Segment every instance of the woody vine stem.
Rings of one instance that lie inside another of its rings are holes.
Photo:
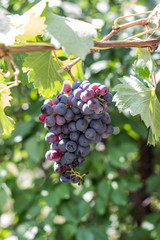
[[[149,27],[149,23],[152,23],[152,18],[154,18],[156,14],[153,10],[153,15],[151,11],[142,13],[119,17],[114,22],[113,30],[100,41],[94,41],[94,45],[86,55],[103,50],[113,48],[148,48],[150,52],[154,52],[158,47],[160,41],[160,37],[155,38],[151,38],[154,32],[160,28],[159,24],[156,28],[150,29]],[[20,81],[18,78],[20,72],[13,59],[11,54],[18,53],[30,52],[47,51],[52,51],[60,67],[60,72],[67,71],[71,77],[73,81],[75,81],[74,77],[71,72],[71,68],[77,63],[81,60],[79,57],[75,59],[67,65],[63,66],[60,63],[56,55],[55,48],[52,44],[38,43],[32,44],[28,43],[20,46],[11,46],[7,47],[3,44],[0,45],[0,58],[3,58],[6,62],[8,66],[8,73],[0,72],[5,78],[14,76],[14,81],[7,83],[8,86],[0,90],[0,93],[5,90],[19,85]],[[144,31],[136,35],[130,37],[121,41],[117,40],[108,40],[110,39],[121,31],[123,30],[138,25],[146,27],[146,31]],[[118,25],[119,21],[126,18],[144,14],[147,14],[150,13],[149,17],[130,22],[122,25]],[[143,36],[141,35],[146,35],[146,40],[133,40],[138,37]],[[13,73],[12,66],[15,70]],[[148,34],[151,33],[151,35]]]

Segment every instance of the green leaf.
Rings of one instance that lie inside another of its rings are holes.
[[[54,94],[56,96],[57,92],[61,90],[63,80],[57,71],[53,63],[52,55],[51,52],[37,52],[35,53],[28,53],[26,58],[25,58],[23,66],[28,69],[28,81],[30,82],[34,82],[34,85],[36,89],[38,89],[39,94],[43,96],[45,98],[52,98]]]
[[[10,106],[10,100],[13,98],[10,95],[10,89],[6,89],[7,90],[3,90],[0,94],[0,136],[1,134],[5,137],[8,137],[11,133],[14,128],[14,123],[13,119],[6,115],[4,111],[5,107]],[[3,82],[3,78],[1,76],[0,79],[0,90],[5,89],[7,87]]]
[[[103,199],[99,197],[96,199],[95,208],[96,212],[100,215],[103,215],[105,213],[106,209],[106,201]]]
[[[108,240],[108,238],[106,234],[104,229],[102,229],[98,226],[99,227],[95,226],[91,226],[90,228],[92,232],[94,235],[95,239],[102,240]]]
[[[149,142],[154,145],[155,145],[155,143],[159,141],[160,133],[160,120],[159,122],[160,114],[160,104],[155,93],[155,89],[153,87],[149,88],[145,86],[142,82],[135,77],[133,76],[129,76],[131,77],[125,77],[121,79],[120,78],[121,84],[115,85],[114,91],[116,91],[116,93],[114,96],[113,101],[115,101],[118,108],[120,112],[126,110],[130,112],[132,116],[135,116],[139,114],[144,122],[147,128],[150,128],[154,137],[155,141]]]
[[[62,229],[62,233],[64,237],[64,239],[65,239],[67,235],[67,239],[69,239],[76,234],[77,230],[78,230],[77,227],[78,226],[73,225],[75,224],[68,223],[64,225]]]
[[[90,230],[86,229],[79,229],[77,233],[76,238],[78,240],[87,240],[85,239],[90,240],[94,240],[95,239],[93,234]]]
[[[151,81],[154,70],[154,63],[151,56],[150,52],[146,49],[139,49],[137,50],[138,60],[136,60],[133,66],[134,68],[135,73],[141,78],[148,80],[149,80],[149,83],[152,83],[152,81]]]
[[[121,191],[115,190],[114,190],[111,195],[111,198],[114,203],[119,206],[126,206],[127,202],[128,202],[127,195],[126,193]]]
[[[90,210],[90,206],[89,203],[88,203],[83,200],[81,200],[78,205],[77,208],[78,221],[79,220],[80,220],[88,214]]]
[[[47,6],[43,12],[41,16],[45,16],[46,20],[45,23],[47,26],[46,30],[47,29],[50,34],[52,38],[52,43],[54,44],[55,39],[57,40],[64,49],[67,54],[72,54],[77,57],[79,57],[83,60],[85,59],[86,53],[91,50],[89,49],[93,46],[93,42],[92,38],[97,36],[97,34],[96,30],[93,25],[90,24],[85,22],[73,19],[67,17],[59,16],[55,14],[54,15],[48,6]]]
[[[98,185],[98,192],[101,198],[105,199],[106,202],[109,198],[109,196],[111,189],[111,187],[109,183],[105,180],[101,181]]]
[[[6,203],[8,195],[7,197],[7,195],[6,191],[2,188],[0,188],[0,200],[1,198],[0,203],[0,210],[1,212],[4,207]]]

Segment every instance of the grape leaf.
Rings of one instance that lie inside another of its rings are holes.
[[[12,98],[10,95],[10,90],[8,89],[5,90],[0,93],[0,134],[4,136],[9,136],[12,131],[14,128],[14,123],[13,119],[12,119],[5,114],[4,109],[6,106],[10,106],[10,101]],[[0,89],[2,89],[6,87],[8,87],[3,83],[0,83]],[[1,79],[0,80],[2,82]]]
[[[135,61],[133,65],[134,69],[134,71],[139,77],[144,79],[149,85],[153,85],[153,74],[155,65],[153,60],[152,59],[150,52],[146,49],[138,49],[136,53],[138,56],[138,60]]]
[[[34,37],[37,35],[42,34],[42,31],[47,27],[44,23],[45,21],[45,17],[40,17],[41,14],[46,6],[46,3],[43,1],[38,2],[40,3],[35,4],[32,8],[27,11],[22,15],[13,15],[11,18],[11,22],[14,27],[15,28],[17,33],[18,39],[21,39],[21,41],[24,41],[32,37]]]
[[[45,16],[46,19],[45,24],[47,25],[47,29],[50,35],[59,42],[64,49],[67,54],[72,54],[77,57],[79,56],[82,60],[84,60],[87,52],[88,52],[93,45],[93,41],[92,38],[97,36],[97,34],[96,30],[93,25],[77,20],[66,17],[59,16],[55,14],[52,13],[51,9],[47,6],[44,10],[41,16]]]
[[[36,89],[38,89],[39,94],[43,96],[45,98],[52,98],[54,94],[55,96],[57,93],[57,91],[61,91],[62,85],[63,80],[57,71],[53,63],[53,61],[51,52],[38,52],[34,53],[28,53],[26,58],[24,60],[23,68],[24,66],[28,71],[28,81],[30,82],[34,82],[34,85]]]
[[[114,91],[116,91],[116,93],[113,98],[113,101],[115,101],[117,106],[120,112],[121,111],[128,110],[131,114],[133,116],[140,114],[141,118],[144,122],[148,129],[149,127],[152,132],[152,136],[154,137],[154,141],[150,140],[148,143],[155,145],[155,143],[159,141],[160,135],[160,120],[159,122],[160,114],[160,104],[155,93],[155,89],[153,87],[149,88],[145,86],[142,82],[135,77],[133,76],[129,76],[131,77],[125,77],[121,79],[120,78],[121,84],[115,85]]]

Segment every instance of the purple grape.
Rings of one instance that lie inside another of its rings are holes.
[[[61,115],[65,115],[66,111],[67,113],[67,108],[65,104],[63,103],[59,103],[57,104],[55,109],[57,114]]]
[[[71,174],[71,182],[75,184],[80,182],[80,180],[81,180],[79,176],[74,175],[72,176]]]
[[[106,111],[102,117],[101,116],[101,121],[106,124],[110,124],[111,120],[109,115]]]
[[[66,163],[65,164],[69,165],[70,164],[76,159],[76,155],[75,154],[70,152],[66,152],[64,155],[64,156]]]
[[[74,97],[79,100],[80,98],[80,96],[83,91],[82,89],[78,88],[74,90],[73,93]]]
[[[45,122],[48,127],[50,127],[54,126],[56,122],[55,117],[51,115],[52,116],[48,116],[45,118]]]
[[[61,132],[61,126],[57,125],[53,126],[55,127],[55,130],[53,131],[58,137]]]
[[[95,93],[92,89],[90,90],[86,89],[83,93],[84,97],[88,100],[92,99],[93,97],[94,99]]]
[[[98,119],[100,119],[101,117],[101,120],[104,115],[104,113],[96,114],[98,113],[93,113],[92,115],[91,113],[91,118],[95,120]]]
[[[70,132],[73,132],[77,130],[76,125],[77,124],[73,121],[68,124],[68,128]]]
[[[68,141],[68,139],[62,139],[61,141],[60,139],[58,146],[60,150],[60,151],[65,152],[66,152],[66,145]]]
[[[88,103],[85,103],[82,108],[82,113],[85,115],[90,115],[94,113],[94,111],[89,108],[87,104]]]
[[[105,112],[104,107],[101,105],[100,105],[94,110],[96,114],[100,114]]]
[[[66,150],[69,152],[75,152],[77,148],[77,146],[76,142],[72,141],[68,141],[66,144]]]
[[[80,134],[80,132],[78,131],[73,131],[75,132],[71,132],[69,137],[71,138],[69,139],[75,142],[77,142],[79,138]]]
[[[103,96],[102,98],[108,103],[110,103],[111,102],[113,97],[111,93],[108,92],[108,93]]]
[[[65,115],[64,114],[64,118],[66,119],[66,121],[70,122],[69,121],[73,120],[74,116],[74,114],[71,109],[67,109],[67,111]]]
[[[56,141],[54,142],[50,145],[50,150],[59,150],[58,144],[59,146],[59,141]]]
[[[79,119],[83,118],[83,115],[82,114],[78,114],[74,116],[73,121],[75,121],[75,122]]]
[[[70,174],[65,172],[65,174],[64,172],[60,178],[60,180],[63,184],[67,184],[71,182],[71,178]]]
[[[49,143],[53,143],[57,140],[57,136],[53,133],[47,133],[45,137],[45,141],[47,141]]]
[[[70,132],[68,128],[68,125],[66,124],[65,123],[62,127],[62,133],[67,134],[71,133]]]
[[[83,100],[78,100],[77,105],[78,108],[81,109],[82,109],[83,106],[85,102],[81,101]]]
[[[78,101],[74,96],[71,100],[71,102],[72,106],[77,107],[77,103]]]
[[[62,165],[58,162],[55,162],[54,165],[54,172],[61,174],[67,170],[67,167]]]
[[[64,125],[66,121],[64,117],[59,115],[57,115],[56,118],[56,124],[60,126]]]
[[[45,105],[42,105],[41,109],[41,113],[46,116],[48,116],[52,114],[53,112],[53,111],[52,107],[48,104],[43,104]]]
[[[89,141],[84,135],[83,133],[79,138],[79,142],[78,140],[79,144],[83,147],[85,147],[89,146]]]
[[[61,95],[58,99],[60,103],[62,103],[67,104],[68,100],[67,96],[65,95]]]
[[[99,86],[98,90],[99,88],[99,95],[104,96],[107,92],[108,90],[106,86],[104,85],[100,85],[102,86]]]
[[[90,123],[90,127],[94,129],[94,130],[100,134],[104,131],[104,128],[101,120],[99,119],[97,120],[92,120]]]
[[[112,126],[110,125],[108,125],[106,131],[106,133],[110,135],[113,134],[114,130]]]
[[[94,98],[92,99],[90,99],[87,104],[90,109],[92,110],[96,110],[100,105],[98,99]]]
[[[74,90],[78,88],[79,87],[81,83],[76,81],[76,83],[75,81],[72,85],[72,89]]]
[[[80,145],[78,145],[78,147],[76,151],[76,154],[83,157],[89,154],[90,150],[90,146],[84,147]]]
[[[84,157],[79,157],[75,159],[71,164],[72,167],[75,168],[79,168],[83,166],[84,161]]]
[[[74,114],[79,114],[80,113],[80,109],[77,107],[71,106],[71,109]]]
[[[91,140],[91,139],[96,137],[96,131],[92,128],[88,128],[85,133],[85,136],[86,138]]]
[[[76,122],[76,126],[77,130],[81,131],[81,132],[85,131],[88,127],[88,122],[84,119],[80,119]]]

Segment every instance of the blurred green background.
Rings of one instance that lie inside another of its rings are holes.
[[[84,166],[80,169],[81,173],[89,172],[85,179],[84,185],[79,186],[70,184],[66,185],[59,182],[59,175],[53,172],[53,164],[45,160],[44,156],[49,146],[44,140],[46,132],[42,123],[39,122],[38,118],[43,100],[36,92],[24,86],[20,85],[12,90],[13,97],[12,108],[7,108],[5,112],[16,120],[16,128],[8,139],[0,139],[0,239],[11,240],[116,240],[160,240],[160,147],[159,143],[155,148],[146,145],[148,131],[138,117],[133,118],[126,112],[120,114],[112,102],[109,106],[109,111],[114,129],[114,134],[104,141],[91,146],[92,151],[86,158]],[[53,3],[55,13],[84,20],[93,24],[98,28],[103,28],[100,32],[102,37],[110,32],[115,18],[124,15],[152,10],[159,1],[113,0],[104,1],[90,0],[55,1]],[[132,65],[135,59],[136,50],[124,49],[109,49],[87,56],[83,66],[85,77],[91,81],[106,84],[110,93],[120,77],[130,74]],[[13,14],[22,14],[39,1],[29,0],[3,0],[0,4]],[[142,27],[135,27],[121,33],[112,39],[121,39],[141,31]],[[159,49],[153,55],[157,65],[157,70],[160,64],[159,57]],[[19,62],[23,61],[22,55],[19,55]]]

